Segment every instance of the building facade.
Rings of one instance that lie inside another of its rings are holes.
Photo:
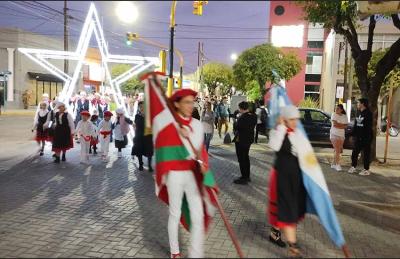
[[[0,90],[1,98],[3,98],[6,109],[18,109],[24,107],[22,97],[24,92],[28,92],[30,96],[29,101],[29,106],[36,106],[40,100],[43,93],[48,93],[52,100],[63,89],[63,81],[53,75],[19,51],[18,48],[31,48],[55,50],[63,50],[63,40],[51,37],[36,34],[13,28],[0,28],[0,72],[7,71],[11,72],[7,81],[0,80]],[[104,70],[101,65],[101,57],[97,48],[89,48],[84,62],[78,83],[75,91],[84,90],[88,92],[101,91],[102,83],[104,79]],[[53,65],[62,70],[64,69],[64,60],[49,60]],[[69,60],[68,74],[71,75],[76,65],[76,61]],[[74,50],[75,46],[74,42],[69,42],[70,50]]]
[[[324,47],[324,42],[328,35],[321,24],[312,25],[303,19],[303,11],[301,7],[292,1],[270,1],[269,22],[270,27],[268,39],[272,45],[279,47],[285,52],[294,52],[303,63],[301,71],[293,78],[286,82],[287,91],[289,96],[296,105],[306,97],[310,97],[318,101],[320,97],[320,90],[322,67]]]

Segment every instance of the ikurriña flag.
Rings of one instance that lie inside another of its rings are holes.
[[[168,189],[166,183],[166,178],[170,170],[176,171],[179,170],[196,170],[194,172],[198,188],[202,195],[204,216],[205,229],[207,230],[216,209],[217,201],[215,196],[218,190],[213,174],[207,167],[206,173],[202,173],[195,159],[194,153],[187,141],[178,132],[178,124],[174,117],[173,113],[168,106],[166,98],[162,91],[161,82],[164,75],[158,72],[152,72],[143,76],[142,80],[145,84],[145,120],[146,128],[151,128],[152,132],[155,151],[156,169],[156,196],[168,205]],[[191,219],[188,203],[184,195],[182,203],[182,207],[181,222],[186,229],[190,230]],[[208,154],[203,144],[201,155],[201,159],[206,167],[208,164]]]
[[[306,212],[308,213],[317,215],[322,225],[335,245],[342,248],[345,242],[341,228],[335,212],[333,204],[322,170],[315,155],[314,151],[304,130],[303,126],[299,120],[296,129],[303,133],[300,138],[295,141],[299,141],[298,145],[302,147],[302,149],[298,151],[298,158],[302,174],[303,181],[307,194],[307,198]],[[271,88],[271,93],[269,107],[270,114],[269,119],[269,123],[270,127],[274,127],[282,107],[292,104],[288,96],[284,87],[278,84],[274,84]]]

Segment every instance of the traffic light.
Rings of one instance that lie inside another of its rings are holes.
[[[165,73],[166,73],[166,50],[162,50],[159,52],[160,66],[160,72]]]
[[[202,16],[203,1],[194,1],[193,4],[193,14],[200,16]]]
[[[127,33],[126,34],[126,44],[129,46],[131,46],[133,41],[139,37],[137,33],[133,33],[129,32]]]

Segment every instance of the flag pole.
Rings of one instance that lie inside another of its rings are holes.
[[[343,255],[344,253],[345,258],[351,258],[351,256],[347,245],[345,243],[342,247]]]
[[[240,258],[244,258],[240,245],[236,236],[228,220],[216,194],[214,189],[210,188],[212,189],[212,193],[217,204],[218,209],[223,220],[226,228],[234,245],[237,252]],[[168,108],[173,116],[175,120],[179,125],[179,127],[183,127],[182,126],[177,118],[178,115],[173,107],[173,105],[170,100],[166,97],[164,90],[161,84],[153,77],[155,83],[160,90],[162,96],[166,102]],[[194,152],[198,157],[198,153],[195,149],[190,139],[186,138]]]

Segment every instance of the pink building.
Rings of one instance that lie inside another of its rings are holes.
[[[294,77],[289,81],[285,82],[289,96],[296,105],[306,97],[309,96],[317,100],[320,98],[320,87],[321,77],[322,59],[324,47],[324,41],[327,35],[321,24],[317,24],[314,26],[303,19],[303,9],[292,1],[271,1],[269,13],[269,42],[276,47],[281,47],[284,52],[292,51],[295,52],[303,63],[302,70]]]

